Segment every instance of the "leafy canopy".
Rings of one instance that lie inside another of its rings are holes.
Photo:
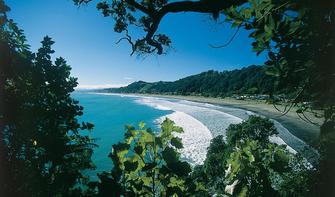
[[[47,36],[43,39],[42,44],[37,53],[31,53],[22,30],[11,20],[7,18],[6,13],[10,9],[0,0],[0,106],[0,150],[1,182],[0,187],[1,195],[8,196],[47,196],[51,194],[55,196],[79,196],[83,194],[79,186],[88,183],[88,178],[83,174],[83,170],[95,168],[90,158],[93,152],[94,142],[86,135],[82,134],[82,130],[91,130],[93,125],[85,122],[80,123],[77,118],[83,114],[83,108],[70,95],[77,83],[76,78],[70,77],[70,67],[63,58],[57,58],[54,62],[51,57],[54,52],[51,47],[54,42]]]
[[[161,125],[161,131],[157,134],[150,129],[145,128],[144,123],[139,123],[139,130],[127,125],[124,142],[113,145],[112,153],[108,156],[112,159],[114,166],[111,172],[105,172],[99,175],[101,182],[97,184],[100,196],[118,196],[122,195],[127,196],[132,196],[136,195],[145,196],[185,196],[190,190],[186,179],[191,171],[190,165],[185,161],[180,161],[180,154],[177,150],[183,147],[180,138],[174,136],[173,133],[178,133],[183,132],[182,128],[175,126],[171,120],[165,119]],[[194,192],[204,190],[204,188],[194,182],[192,184]]]
[[[190,76],[171,82],[166,82],[162,81],[149,83],[149,82],[140,81],[134,82],[125,87],[104,89],[103,91],[118,93],[140,93],[161,94],[184,95],[195,95],[215,97],[221,97],[230,96],[234,94],[266,94],[271,93],[275,82],[275,77],[267,75],[265,72],[264,66],[258,66],[252,65],[247,67],[230,71],[226,71],[220,72],[212,70],[195,75]]]
[[[115,22],[115,31],[119,33],[123,32],[126,36],[120,39],[129,42],[132,48],[132,53],[152,53],[163,54],[164,50],[172,44],[167,35],[157,32],[162,18],[168,14],[183,12],[211,13],[214,19],[218,19],[219,15],[223,14],[226,21],[232,24],[232,28],[250,30],[249,37],[253,39],[252,48],[258,54],[266,52],[268,57],[266,63],[267,73],[277,78],[273,90],[284,88],[289,92],[295,92],[287,96],[288,104],[281,113],[285,114],[298,105],[297,113],[305,122],[314,123],[303,113],[309,111],[320,117],[324,117],[324,122],[320,128],[320,139],[319,149],[321,154],[319,168],[320,176],[315,182],[315,195],[319,195],[318,191],[324,191],[325,196],[329,195],[328,191],[333,190],[331,195],[335,195],[335,177],[330,175],[335,173],[335,160],[333,156],[335,147],[335,70],[333,57],[335,41],[335,14],[335,7],[332,0],[315,1],[311,0],[291,0],[287,1],[281,0],[224,0],[219,1],[213,0],[182,1],[162,0],[115,0],[110,2],[102,1],[96,5],[105,17],[111,16]],[[132,28],[139,28],[144,31],[145,36],[141,38],[132,38]],[[92,1],[90,0],[73,0],[78,5]],[[321,109],[322,113],[315,112],[314,109]]]
[[[221,135],[212,139],[206,158],[204,165],[194,169],[191,176],[193,179],[197,179],[205,185],[211,195],[217,194],[221,194],[237,196],[305,196],[308,192],[308,177],[312,171],[306,161],[300,155],[296,155],[287,151],[285,146],[279,145],[269,142],[269,137],[277,134],[275,127],[271,121],[257,116],[250,116],[249,119],[239,124],[230,125],[227,131],[227,137],[226,141]]]

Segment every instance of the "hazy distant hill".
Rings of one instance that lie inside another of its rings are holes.
[[[165,82],[161,81],[152,83],[141,81],[135,82],[125,87],[104,89],[105,92],[122,93],[148,93],[167,94],[190,95],[213,96],[213,97],[222,96],[228,96],[234,94],[267,94],[273,86],[274,78],[265,74],[262,66],[257,66],[253,65],[251,66],[230,71],[225,71],[221,72],[212,70],[195,75],[190,76],[171,82]]]

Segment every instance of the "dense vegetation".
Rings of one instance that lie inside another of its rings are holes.
[[[93,152],[94,143],[92,139],[82,133],[83,130],[92,130],[93,124],[78,121],[77,117],[82,115],[83,108],[77,102],[71,98],[70,94],[77,85],[76,79],[70,76],[70,67],[63,58],[57,58],[53,63],[51,56],[53,51],[50,46],[54,43],[48,36],[43,39],[41,47],[36,54],[30,51],[23,33],[12,20],[7,19],[6,13],[10,9],[0,0],[0,81],[0,96],[1,100],[0,115],[0,182],[0,195],[5,197],[14,196],[67,196],[77,196],[82,192],[78,185],[85,185],[90,180],[83,174],[83,170],[95,168],[90,158]]]
[[[311,187],[315,196],[334,196],[335,173],[335,70],[333,57],[335,41],[335,6],[332,0],[315,1],[311,0],[280,0],[276,1],[266,0],[227,0],[223,1],[207,0],[190,1],[184,0],[177,1],[163,0],[138,1],[133,0],[117,0],[110,2],[101,0],[96,7],[101,11],[104,17],[111,17],[115,22],[113,31],[126,35],[120,39],[126,41],[131,45],[132,54],[154,53],[161,55],[172,45],[172,41],[168,36],[161,32],[159,27],[162,20],[166,15],[184,12],[206,13],[212,15],[214,20],[219,20],[222,14],[225,21],[238,31],[242,28],[250,32],[249,37],[253,40],[252,47],[256,54],[267,53],[268,58],[265,63],[267,72],[276,78],[277,87],[286,89],[291,93],[288,105],[283,112],[284,115],[295,106],[299,108],[296,112],[307,122],[312,122],[305,116],[304,112],[311,111],[316,107],[322,110],[322,114],[315,113],[316,116],[323,117],[324,121],[320,128],[319,150],[321,154],[317,175]],[[143,34],[132,35],[131,31],[135,28],[142,30]],[[78,5],[92,1],[90,0],[73,0]],[[227,46],[223,44],[217,48]]]
[[[227,131],[227,140],[220,136],[213,139],[208,150],[207,157],[203,165],[195,166],[193,171],[188,163],[180,160],[178,149],[184,148],[180,139],[173,134],[183,132],[182,128],[175,126],[171,120],[167,119],[161,124],[161,131],[155,134],[152,130],[144,128],[144,123],[139,123],[139,130],[127,125],[124,141],[114,145],[110,156],[115,167],[110,171],[99,174],[100,181],[90,183],[90,195],[95,196],[200,196],[222,195],[247,196],[303,196],[309,192],[308,183],[308,177],[313,171],[309,163],[298,154],[291,153],[282,145],[278,145],[270,142],[269,137],[277,134],[277,130],[271,121],[252,115],[248,120],[236,125],[230,125]]]
[[[173,133],[182,131],[167,119],[162,125],[162,130],[158,135],[140,125],[138,130],[128,126],[124,142],[114,145],[110,156],[114,164],[114,168],[100,175],[101,182],[91,182],[84,176],[83,171],[94,167],[91,158],[94,141],[80,131],[92,129],[93,125],[88,123],[79,123],[78,116],[82,115],[82,107],[69,95],[77,84],[75,78],[70,77],[70,68],[63,58],[51,59],[53,41],[48,36],[43,39],[42,46],[36,54],[31,52],[22,32],[13,21],[7,18],[8,7],[0,0],[0,176],[0,191],[3,196],[126,196],[146,195],[150,196],[165,195],[193,196],[198,194],[202,196],[220,194],[239,196],[332,196],[334,191],[335,141],[335,73],[332,58],[334,43],[334,8],[330,0],[319,4],[312,0],[290,1],[251,0],[221,1],[202,0],[198,1],[176,1],[160,0],[144,1],[126,0],[104,1],[97,6],[105,16],[112,16],[115,20],[115,31],[127,33],[125,39],[131,44],[134,53],[163,53],[164,47],[171,46],[171,40],[165,34],[155,34],[161,20],[166,14],[187,11],[210,13],[216,20],[222,12],[233,27],[244,28],[251,31],[250,37],[254,39],[253,47],[256,53],[267,52],[269,57],[266,63],[267,72],[277,79],[275,84],[296,93],[292,98],[291,103],[300,107],[298,114],[311,109],[312,104],[323,110],[324,122],[322,126],[319,146],[320,156],[320,164],[312,168],[298,155],[291,154],[283,147],[269,142],[268,137],[277,133],[272,123],[265,119],[254,116],[240,124],[229,126],[226,140],[219,136],[212,140],[204,165],[195,167],[190,173],[190,166],[181,160],[177,150],[182,147],[180,139],[174,137]],[[128,32],[128,25],[133,25],[143,28],[146,37],[133,41]],[[250,91],[254,84],[249,87],[237,88],[231,91]],[[79,4],[91,0],[73,0]],[[276,90],[273,86],[268,90]],[[134,15],[138,11],[142,13]]]
[[[140,123],[138,130],[131,126],[127,126],[124,141],[117,144],[113,145],[113,150],[109,157],[113,160],[114,167],[111,172],[105,172],[99,175],[101,181],[91,185],[98,188],[97,196],[187,196],[191,196],[197,193],[200,195],[205,192],[205,188],[195,181],[187,179],[191,169],[190,165],[185,161],[180,161],[180,154],[177,150],[183,148],[180,138],[177,137],[173,134],[183,132],[182,128],[175,126],[171,120],[165,119],[161,125],[161,132],[155,133],[150,129],[146,129],[144,123]],[[93,186],[92,191],[96,190]]]
[[[141,81],[135,82],[125,87],[105,89],[104,91],[118,93],[140,93],[167,94],[190,95],[196,95],[216,97],[221,97],[230,96],[233,94],[268,94],[273,91],[275,78],[266,74],[263,66],[250,66],[245,68],[228,71],[219,72],[217,71],[209,71],[177,80],[173,82],[158,82],[150,83]]]
[[[309,193],[308,182],[308,175],[312,173],[312,170],[307,162],[299,155],[292,154],[282,145],[278,145],[270,142],[269,137],[277,134],[278,132],[270,120],[251,115],[249,119],[239,124],[233,124],[228,127],[226,140],[221,136],[212,139],[204,164],[195,168],[191,175],[192,179],[197,180],[205,185],[210,194],[228,194],[236,196],[305,196]]]

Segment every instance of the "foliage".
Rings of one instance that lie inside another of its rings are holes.
[[[203,165],[198,167],[194,169],[191,176],[194,176],[200,178],[201,176],[201,179],[207,187],[211,194],[220,193],[224,193],[225,185],[225,179],[226,159],[228,158],[231,151],[229,146],[226,144],[222,135],[220,135],[212,139]]]
[[[70,95],[77,83],[75,78],[70,76],[70,67],[63,58],[58,58],[53,62],[50,56],[55,52],[50,48],[54,42],[48,36],[43,39],[41,48],[35,53],[30,52],[29,47],[26,43],[26,39],[23,33],[12,20],[7,19],[6,13],[10,9],[0,0],[0,19],[0,59],[1,63],[0,84],[1,97],[0,118],[1,123],[0,134],[0,150],[1,182],[0,187],[1,195],[8,196],[51,196],[78,196],[83,193],[78,185],[85,185],[88,180],[81,171],[94,168],[91,160],[93,141],[88,136],[80,134],[82,130],[91,130],[94,126],[89,123],[79,123],[77,117],[82,115],[83,107],[79,106],[77,101],[73,100]]]
[[[314,182],[313,186],[314,190],[312,195],[319,195],[324,196],[335,195],[335,189],[332,187],[335,183],[335,178],[328,175],[335,172],[335,158],[328,153],[333,153],[335,142],[335,74],[333,54],[334,52],[335,32],[334,23],[335,19],[333,14],[335,10],[333,2],[327,0],[319,2],[309,0],[295,1],[260,1],[250,0],[248,6],[240,8],[233,7],[224,11],[227,16],[227,20],[235,24],[243,25],[244,28],[251,31],[250,37],[254,39],[253,48],[258,54],[264,51],[268,52],[268,59],[265,63],[267,67],[267,73],[277,77],[278,87],[284,87],[292,92],[297,92],[291,98],[291,107],[288,108],[289,111],[294,105],[300,108],[295,112],[308,122],[311,122],[304,114],[305,111],[310,111],[314,108],[318,108],[323,110],[323,116],[325,120],[320,129],[320,151],[321,155],[318,176]]]
[[[106,89],[104,91],[120,93],[155,93],[166,94],[189,95],[199,95],[203,96],[220,97],[229,96],[233,94],[267,94],[273,91],[271,89],[274,83],[274,78],[265,74],[264,70],[262,66],[255,66],[253,65],[240,70],[226,71],[221,72],[215,71],[209,71],[177,80],[173,82],[161,82],[149,83],[141,81],[135,82],[125,87]]]
[[[171,120],[165,119],[161,125],[161,130],[157,135],[150,129],[144,128],[144,123],[140,123],[137,130],[131,126],[127,126],[124,141],[114,145],[112,152],[109,156],[113,160],[114,168],[110,173],[105,172],[99,175],[101,182],[96,184],[98,188],[98,196],[161,196],[186,196],[192,189],[192,192],[200,192],[205,189],[199,184],[195,182],[190,183],[186,179],[191,171],[190,165],[184,161],[180,161],[180,154],[176,151],[182,147],[181,139],[173,135],[174,131],[178,133],[183,132],[182,128],[175,126]]]
[[[232,22],[232,26],[240,25],[246,29],[251,31],[249,37],[253,38],[253,50],[258,54],[267,51],[268,59],[265,63],[267,69],[267,73],[277,77],[278,85],[296,93],[292,98],[292,102],[301,107],[298,113],[302,113],[313,105],[329,111],[329,107],[334,106],[335,84],[335,71],[333,67],[332,54],[334,51],[334,37],[335,33],[334,24],[334,17],[332,14],[334,7],[330,1],[325,1],[322,3],[308,0],[296,1],[262,1],[250,0],[248,5],[240,8],[234,7],[225,10],[226,20]],[[307,105],[302,102],[309,101],[312,105]]]
[[[126,40],[132,47],[132,54],[136,53],[140,54],[147,53],[152,53],[163,54],[164,50],[170,47],[172,42],[168,36],[162,33],[157,32],[160,23],[164,16],[170,13],[174,13],[188,11],[207,13],[213,14],[213,18],[217,18],[221,9],[228,8],[233,5],[242,5],[246,0],[238,0],[216,1],[209,0],[191,1],[158,0],[137,1],[135,0],[124,0],[104,1],[106,0],[97,2],[97,9],[102,13],[104,17],[112,17],[115,22],[114,27],[114,31],[118,33],[123,33],[126,35],[119,40]],[[139,29],[143,31],[145,35],[142,37],[134,38],[128,33],[135,30]],[[81,5],[89,2],[93,0],[73,0],[76,5]]]
[[[267,72],[278,79],[268,90],[286,89],[290,92],[296,92],[291,99],[292,104],[300,107],[297,113],[303,115],[304,111],[317,107],[324,111],[325,122],[321,127],[320,148],[321,158],[311,195],[328,196],[333,189],[335,160],[333,156],[335,140],[335,73],[332,56],[334,49],[334,6],[330,0],[326,0],[322,3],[310,0],[290,1],[273,1],[267,0],[185,1],[152,0],[148,1],[125,0],[103,1],[96,6],[106,16],[112,16],[115,21],[114,31],[124,33],[125,37],[120,39],[129,41],[133,52],[163,54],[163,47],[171,46],[171,41],[166,34],[156,33],[160,22],[166,14],[188,11],[212,14],[216,20],[221,12],[225,15],[225,19],[235,27],[251,31],[250,37],[254,39],[253,48],[257,54],[267,51],[268,59],[265,63],[267,67]],[[1,67],[0,80],[1,112],[0,157],[4,181],[0,187],[10,195],[46,196],[50,194],[57,195],[81,195],[77,184],[84,184],[86,180],[80,171],[93,167],[90,158],[92,151],[92,140],[86,136],[78,135],[80,130],[91,129],[92,125],[87,123],[80,124],[75,117],[82,114],[82,108],[69,96],[76,84],[76,80],[70,76],[70,68],[62,58],[58,58],[53,64],[51,60],[51,46],[53,42],[47,37],[43,40],[41,49],[35,54],[31,53],[22,32],[13,21],[7,19],[6,13],[10,9],[0,0],[0,55]],[[207,159],[203,167],[197,167],[191,177],[195,180],[206,182],[211,177],[215,177],[211,183],[214,190],[246,196],[270,195],[295,196],[303,195],[308,191],[305,178],[308,173],[304,160],[287,152],[283,147],[269,143],[267,137],[275,133],[270,124],[263,121],[256,121],[251,124],[245,122],[238,126],[230,126],[226,145],[222,139],[214,139]],[[100,175],[102,182],[98,184],[99,192],[119,191],[119,194],[145,194],[150,195],[187,194],[190,188],[205,190],[199,181],[189,187],[190,179],[186,177],[190,170],[188,164],[179,161],[179,154],[175,151],[182,146],[179,139],[172,137],[172,122],[162,129],[162,133],[171,133],[166,136],[155,135],[141,125],[139,131],[129,127],[126,138],[126,142],[115,145],[111,156],[115,166],[112,172]],[[197,87],[191,91],[207,95],[221,96],[227,85],[219,86],[209,92],[204,91],[208,84],[217,84],[214,80],[199,82],[207,85]],[[255,92],[258,87],[253,84],[247,89],[242,89],[243,84],[235,80],[232,92],[246,91]],[[138,27],[144,30],[145,36],[134,40],[129,33],[134,30],[129,26]],[[227,168],[227,172],[214,174],[223,166]],[[73,0],[77,5],[91,0]],[[143,91],[151,90],[151,85],[144,84]],[[259,130],[255,124],[263,124]],[[215,162],[222,157],[222,163]],[[189,92],[180,89],[182,94]],[[216,149],[224,148],[222,152]]]
[[[318,116],[323,116],[325,120],[321,128],[320,144],[319,149],[321,154],[319,168],[319,180],[314,181],[315,195],[321,195],[326,196],[335,195],[335,177],[329,176],[329,171],[335,173],[335,158],[330,155],[335,144],[334,138],[335,134],[335,71],[333,54],[335,38],[334,17],[335,7],[332,0],[315,1],[311,0],[286,1],[282,0],[275,1],[267,0],[232,0],[218,1],[210,0],[188,1],[151,0],[147,1],[125,0],[116,0],[111,3],[102,0],[97,7],[106,16],[112,16],[115,21],[115,31],[126,33],[125,39],[131,44],[133,52],[163,54],[163,47],[169,47],[172,41],[165,35],[161,33],[157,33],[159,25],[163,17],[169,14],[181,12],[194,12],[211,14],[216,21],[220,14],[224,14],[225,20],[238,30],[242,28],[250,32],[250,36],[254,41],[252,45],[254,51],[258,54],[266,51],[268,56],[266,63],[267,73],[277,78],[272,90],[285,89],[290,93],[296,92],[290,95],[290,105],[283,111],[284,115],[294,106],[298,106],[297,114],[307,122],[312,122],[304,115],[304,111],[311,111],[315,108],[323,109],[323,114],[314,113]],[[137,39],[134,43],[129,31],[131,26],[137,26],[145,32],[144,38]],[[78,5],[92,0],[73,0]],[[160,39],[160,35],[164,35],[164,39]],[[317,191],[323,191],[322,195]]]
[[[269,137],[277,134],[271,121],[255,116],[251,116],[249,119],[239,124],[231,125],[227,130],[227,141],[221,136],[214,138],[211,142],[204,165],[195,170],[191,176],[197,177],[202,180],[212,194],[228,194],[236,196],[303,196],[308,193],[308,176],[311,172],[307,162],[301,156],[292,154],[286,150],[284,146],[279,145],[269,142]]]
[[[243,122],[243,124],[231,124],[227,129],[227,143],[232,145],[237,143],[241,140],[247,139],[256,140],[260,143],[268,143],[269,141],[269,136],[275,135],[279,133],[278,132],[275,127],[273,123],[267,119],[264,119],[257,116],[250,116],[248,120],[248,121]]]
[[[221,13],[227,22],[231,23],[232,28],[243,28],[251,32],[249,37],[254,38],[253,49],[258,55],[264,51],[268,51],[268,59],[265,63],[268,69],[268,73],[278,77],[278,87],[287,88],[297,92],[298,96],[294,100],[295,104],[307,101],[313,101],[313,104],[324,107],[334,104],[335,84],[334,70],[332,66],[332,53],[334,49],[334,37],[335,33],[334,24],[334,6],[331,0],[325,0],[321,2],[310,0],[291,1],[249,0],[205,1],[207,0],[191,1],[152,0],[146,1],[127,0],[123,1],[117,0],[111,2],[103,1],[97,3],[97,9],[101,11],[105,17],[111,17],[115,20],[114,30],[119,33],[125,33],[123,40],[127,40],[131,44],[133,52],[146,53],[156,52],[162,55],[164,46],[170,46],[171,41],[166,35],[157,32],[162,18],[168,14],[182,12],[195,12],[211,14],[216,21]],[[129,33],[135,28],[145,31],[145,36],[134,41]],[[76,5],[81,5],[92,0],[73,0]]]

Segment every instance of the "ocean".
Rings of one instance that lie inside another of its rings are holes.
[[[184,129],[184,133],[178,135],[182,140],[184,148],[179,150],[182,159],[189,162],[192,166],[202,164],[206,157],[207,149],[210,144],[210,140],[214,137],[221,135],[225,137],[227,127],[231,124],[236,124],[241,122],[255,113],[245,110],[234,108],[194,102],[183,100],[152,97],[124,95],[117,94],[99,93],[76,92],[72,95],[74,99],[78,100],[80,105],[84,107],[84,115],[80,117],[80,121],[86,121],[95,124],[93,131],[89,133],[90,137],[96,139],[95,143],[100,147],[94,148],[94,153],[92,159],[96,166],[95,170],[87,172],[88,175],[96,179],[96,174],[105,171],[110,171],[113,167],[112,161],[108,156],[112,149],[112,145],[117,143],[123,140],[126,125],[132,125],[137,127],[138,123],[142,121],[146,123],[146,127],[154,130],[159,131],[159,125],[165,118],[169,118]],[[278,144],[288,144],[287,149],[293,152],[300,152],[304,150],[306,145],[303,141],[293,135],[277,121],[272,120],[280,133],[276,136],[271,136],[270,140]]]
[[[100,173],[103,171],[111,170],[113,166],[112,161],[108,156],[112,149],[112,145],[117,143],[123,140],[126,125],[132,125],[137,127],[138,123],[142,121],[146,123],[146,127],[149,127],[158,131],[159,126],[155,120],[172,112],[167,110],[160,110],[146,105],[142,105],[135,102],[136,98],[132,97],[124,97],[112,95],[108,95],[92,94],[76,92],[71,96],[80,102],[80,105],[84,107],[84,115],[78,119],[81,121],[86,121],[94,124],[94,130],[88,134],[93,138],[96,139],[96,143],[99,147],[95,148],[92,159],[96,166],[96,170],[88,173],[94,177],[96,173]]]

